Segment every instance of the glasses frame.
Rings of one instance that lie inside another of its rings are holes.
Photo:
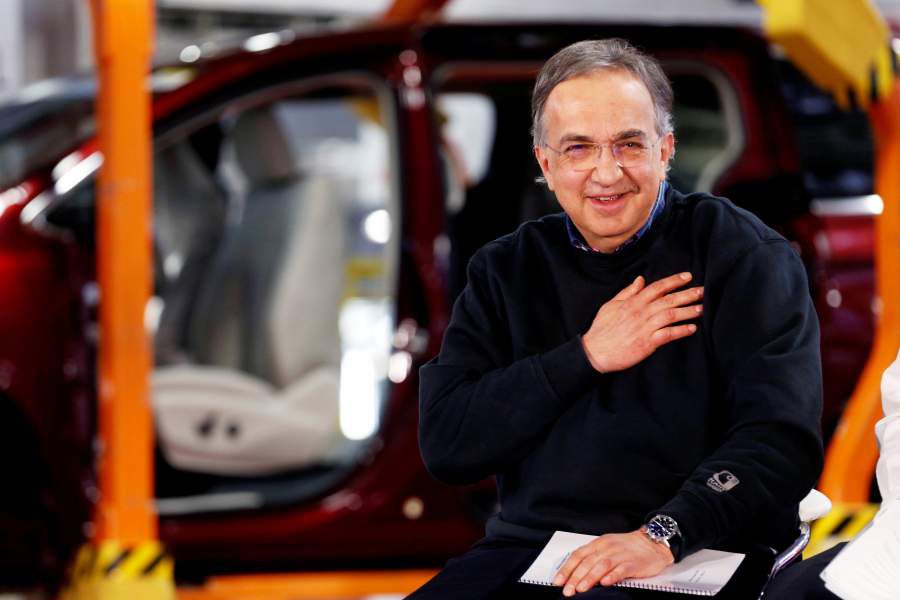
[[[626,140],[600,143],[596,142],[580,141],[576,143],[600,149],[591,160],[592,166],[581,168],[569,167],[570,170],[578,172],[589,171],[594,169],[602,156],[602,148],[607,147],[617,166],[621,169],[633,168],[642,165],[638,164],[623,165],[620,158],[614,149],[616,144]],[[648,145],[648,157],[652,155],[653,149],[662,142],[663,136],[658,136],[656,140]],[[546,143],[542,143],[543,146],[551,150],[560,156],[565,157],[565,151],[557,149]]]

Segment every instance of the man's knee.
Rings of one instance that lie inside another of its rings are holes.
[[[793,564],[777,575],[768,587],[766,593],[767,600],[838,600],[838,597],[827,590],[820,576],[822,572],[846,544],[839,544],[833,548],[806,560]]]
[[[505,587],[514,584],[535,558],[539,550],[519,547],[476,547],[459,556],[449,560],[441,571],[425,584],[408,597],[408,600],[436,600],[465,598],[475,600],[500,598]]]

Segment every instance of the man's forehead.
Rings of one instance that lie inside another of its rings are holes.
[[[607,140],[598,139],[589,132],[580,132],[576,130],[569,131],[561,131],[560,141],[566,142],[571,141],[600,142]],[[619,141],[629,139],[644,139],[648,137],[648,133],[642,129],[631,128],[615,132],[609,137],[609,141]]]
[[[581,87],[585,84],[593,84],[601,87],[628,88],[636,96],[640,96],[652,100],[652,94],[643,80],[632,72],[619,68],[600,68],[594,70],[574,75],[558,82],[549,92],[548,99],[562,95],[576,87]]]
[[[655,109],[649,92],[643,82],[633,74],[620,70],[602,70],[563,81],[551,90],[545,112],[546,133],[558,140],[571,137],[617,139],[631,132],[647,135],[655,126]]]

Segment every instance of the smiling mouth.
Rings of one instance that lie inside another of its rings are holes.
[[[628,193],[626,192],[618,194],[610,195],[595,195],[587,196],[590,200],[602,203],[610,203],[620,199]]]

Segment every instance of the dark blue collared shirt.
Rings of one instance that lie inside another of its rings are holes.
[[[618,252],[633,243],[648,231],[656,217],[661,214],[665,206],[665,194],[668,185],[666,181],[662,181],[659,188],[658,195],[648,218],[644,225],[630,238],[613,251],[613,253]],[[591,252],[599,252],[589,246],[568,215],[566,215],[565,221],[569,237],[573,246],[581,250]]]

